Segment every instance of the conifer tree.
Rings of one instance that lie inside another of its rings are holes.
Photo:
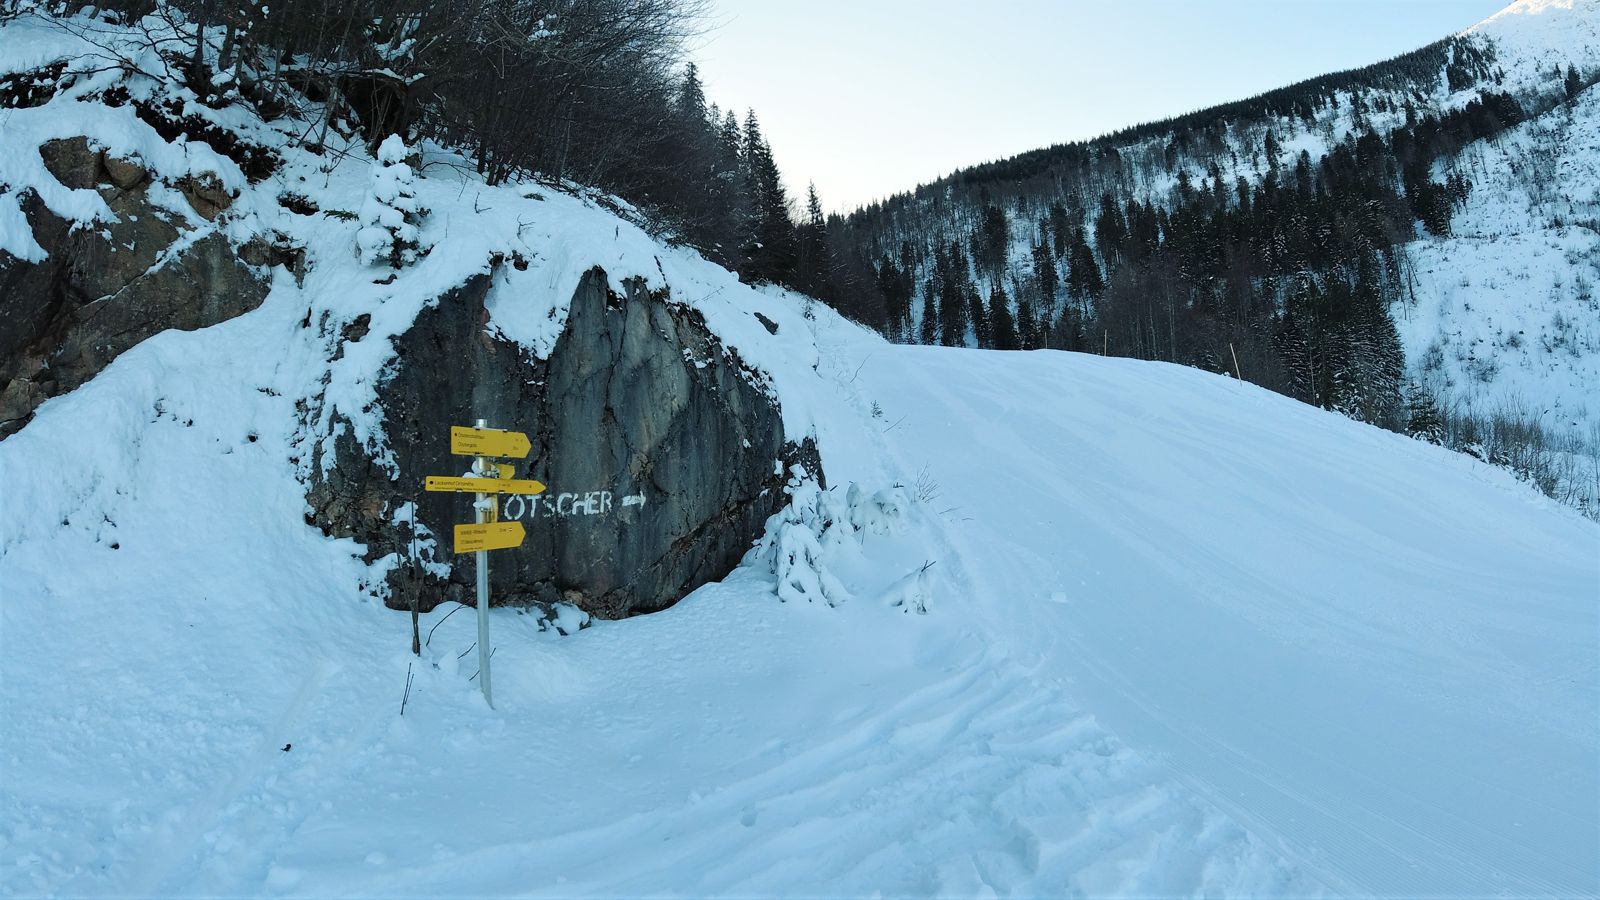
[[[719,143],[724,155],[737,160],[742,157],[743,137],[737,118],[733,110],[729,109],[725,113],[719,131]]]
[[[1001,350],[1020,350],[1021,346],[1015,321],[1009,307],[1009,300],[1002,285],[997,283],[990,295],[988,315],[993,336],[993,348]]]
[[[1068,279],[1070,292],[1081,301],[1090,300],[1098,300],[1102,295],[1104,288],[1104,281],[1093,253],[1080,230],[1076,235],[1071,250]]]
[[[981,348],[992,348],[994,344],[994,336],[990,319],[982,297],[976,289],[967,292],[968,312],[972,325],[977,346]]]
[[[952,276],[946,279],[941,290],[939,308],[940,343],[946,346],[961,346],[965,344],[968,321],[968,309],[963,279]]]
[[[733,261],[728,250],[734,239],[735,186],[727,175],[737,169],[737,155],[730,160],[724,152],[719,133],[720,113],[708,107],[696,66],[691,63],[685,69],[673,101],[669,134],[661,150],[663,158],[669,162],[655,194],[663,207],[676,213],[667,217],[682,227],[683,235],[711,257],[725,263]]]
[[[416,261],[420,254],[420,231],[418,224],[424,212],[416,199],[414,183],[416,175],[409,161],[412,153],[400,136],[396,134],[387,137],[380,146],[371,172],[370,189],[360,213],[362,225],[356,236],[357,256],[368,265],[384,264],[397,269]]]
[[[690,62],[686,66],[675,103],[675,112],[682,121],[703,128],[707,120],[707,110],[706,99],[696,63]]]
[[[1003,211],[991,204],[984,208],[978,232],[973,236],[972,243],[973,260],[979,272],[984,273],[992,277],[1000,275],[1007,260],[1010,241],[1009,221]]]
[[[1047,244],[1042,242],[1034,245],[1032,252],[1035,283],[1042,303],[1048,308],[1054,308],[1059,285],[1059,276],[1054,255]]]
[[[750,218],[743,273],[752,280],[787,283],[793,279],[798,254],[794,226],[789,215],[787,195],[769,145],[763,137],[754,110],[749,110],[744,127],[742,158],[746,175],[746,189],[750,207]]]
[[[910,336],[905,333],[910,320],[911,274],[900,270],[892,258],[885,254],[876,267],[877,286],[885,301],[888,318],[887,336],[892,340],[907,340]]]
[[[829,289],[829,271],[831,267],[831,257],[826,220],[821,202],[814,183],[809,183],[807,191],[805,218],[798,228],[798,249],[796,275],[797,286],[806,293],[832,303],[833,298]]]
[[[920,326],[920,333],[921,343],[925,345],[932,345],[939,342],[939,311],[937,303],[938,288],[936,280],[930,278],[925,287]]]
[[[709,202],[715,210],[714,224],[706,241],[719,261],[736,269],[742,264],[750,232],[750,206],[742,156],[743,136],[735,113],[730,109],[723,113],[720,121],[711,121],[715,129],[712,156],[712,173],[707,191]]]
[[[1038,345],[1035,339],[1037,332],[1037,322],[1034,316],[1032,306],[1025,295],[1019,295],[1017,302],[1016,320],[1015,325],[1018,337],[1018,345],[1020,349],[1027,350],[1037,349]]]
[[[1127,231],[1122,212],[1114,197],[1109,191],[1102,195],[1100,212],[1095,225],[1096,242],[1102,258],[1106,261],[1108,268],[1121,254],[1123,245],[1127,235]]]
[[[1406,432],[1413,438],[1436,445],[1442,445],[1444,441],[1444,418],[1431,394],[1419,384],[1413,383],[1406,388],[1407,402],[1407,413]]]
[[[1049,221],[1053,253],[1059,259],[1066,255],[1071,239],[1073,230],[1066,207],[1061,202],[1057,201],[1051,204],[1049,212]]]
[[[1281,145],[1274,131],[1269,128],[1266,132],[1264,143],[1264,152],[1269,169],[1274,171],[1279,168],[1282,151]]]

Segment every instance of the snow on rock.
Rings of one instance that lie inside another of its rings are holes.
[[[295,140],[303,121],[255,121],[242,106],[206,111],[209,123],[270,149],[274,167],[247,175],[236,161],[204,148],[203,134],[169,145],[131,109],[95,102],[111,86],[147,99],[184,90],[143,75],[85,73],[74,61],[60,89],[43,105],[14,111],[25,126],[3,134],[9,189],[0,204],[37,196],[34,229],[50,214],[70,233],[106,233],[111,268],[176,270],[202,286],[224,264],[184,267],[180,250],[196,247],[274,267],[273,299],[301,313],[265,369],[300,363],[275,390],[296,403],[294,437],[281,454],[310,487],[311,521],[333,536],[360,539],[375,567],[371,585],[389,603],[427,607],[471,593],[470,562],[455,559],[447,579],[425,555],[423,533],[446,534],[459,514],[443,495],[417,500],[418,526],[397,533],[393,519],[425,475],[448,472],[447,427],[488,415],[496,425],[534,433],[542,448],[522,472],[553,486],[551,496],[508,499],[534,535],[495,576],[496,595],[506,600],[577,603],[593,614],[613,616],[662,608],[735,564],[782,501],[771,460],[810,453],[814,420],[803,402],[778,404],[784,386],[816,380],[814,351],[792,352],[807,320],[780,292],[758,293],[687,249],[666,247],[639,225],[609,211],[624,208],[610,198],[527,183],[486,186],[461,159],[437,147],[410,148],[392,135],[370,163],[361,141],[334,136],[316,153]],[[93,363],[74,368],[49,355],[58,330],[41,314],[38,326],[4,345],[29,348],[6,378],[0,423],[9,434],[54,395],[76,387],[144,338],[167,327],[196,328],[227,316],[192,322],[169,309],[134,303],[111,341],[92,330],[62,345]],[[32,299],[82,295],[85,311],[118,307],[116,283],[65,291],[38,287],[58,273],[102,269],[72,243],[52,248],[18,239],[15,254],[0,253],[0,277]],[[129,207],[104,160],[138,159],[146,204]],[[81,166],[53,171],[42,155],[81,121]],[[155,241],[121,235],[120,227],[171,218],[175,250],[153,258]],[[96,41],[138,43],[101,23]],[[171,300],[177,311],[208,307],[179,291]],[[788,332],[779,340],[756,314]],[[625,496],[654,501],[625,508]],[[374,272],[374,261],[401,269]]]
[[[107,215],[89,224],[58,216],[39,202],[40,193],[30,190],[17,212],[31,248],[18,257],[0,249],[0,297],[5,302],[0,324],[0,438],[22,427],[42,401],[73,389],[96,375],[120,353],[166,328],[193,329],[216,324],[257,307],[268,289],[262,276],[240,256],[262,257],[236,251],[222,232],[194,212],[180,191],[150,178],[140,163],[107,156],[80,137],[52,140],[35,149],[24,145],[19,152],[41,159],[49,182],[95,198]]]
[[[701,316],[630,279],[623,295],[611,293],[608,275],[597,267],[585,277],[568,305],[565,329],[545,360],[501,335],[483,333],[492,276],[480,275],[445,295],[391,343],[395,361],[386,367],[377,397],[390,433],[382,456],[370,453],[341,431],[314,447],[309,471],[312,520],[331,534],[356,538],[373,554],[398,560],[386,575],[387,602],[401,609],[470,599],[475,579],[470,558],[457,557],[447,577],[402,562],[416,554],[408,529],[396,529],[385,511],[414,502],[420,525],[444,534],[465,512],[459,496],[434,493],[417,499],[417,488],[429,474],[455,474],[463,464],[445,440],[451,426],[476,420],[526,433],[535,446],[531,456],[515,463],[517,474],[548,486],[543,495],[507,495],[499,506],[500,518],[525,525],[522,546],[496,554],[490,586],[500,602],[576,603],[589,613],[609,617],[659,610],[733,567],[784,500],[782,478],[774,474],[773,459],[815,460],[809,436],[786,433],[778,404],[761,377],[710,335]],[[358,352],[371,337],[343,343]]]

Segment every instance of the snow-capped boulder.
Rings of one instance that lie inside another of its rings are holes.
[[[469,460],[448,454],[448,428],[484,419],[491,425],[529,433],[534,453],[516,465],[516,477],[537,479],[549,487],[542,497],[503,497],[499,518],[524,523],[528,537],[520,548],[493,553],[490,588],[495,603],[568,602],[596,616],[611,618],[658,610],[731,570],[782,504],[784,478],[795,461],[821,472],[810,444],[786,443],[781,412],[759,377],[711,334],[700,314],[628,279],[623,296],[612,290],[605,272],[593,268],[578,284],[564,329],[548,359],[541,360],[515,342],[484,334],[485,302],[492,276],[478,276],[441,299],[395,340],[397,362],[378,395],[397,473],[372,459],[348,436],[332,440],[334,460],[319,460],[308,498],[317,524],[333,535],[358,539],[374,560],[390,559],[388,604],[399,609],[473,598],[473,559],[448,552],[453,524],[472,521],[467,495],[425,494],[419,489],[426,474],[462,474]],[[416,499],[417,538],[390,513]]]

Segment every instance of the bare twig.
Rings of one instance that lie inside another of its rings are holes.
[[[452,610],[437,622],[430,630],[424,645],[427,646],[431,645],[431,639],[433,632],[451,616],[465,607],[464,605],[458,604],[456,608]]]
[[[479,671],[474,673],[474,675],[469,678],[469,682],[475,680],[481,672],[481,668]],[[497,650],[497,648],[491,648],[490,657],[491,661],[494,654]]]

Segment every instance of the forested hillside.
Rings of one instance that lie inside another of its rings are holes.
[[[159,96],[131,93],[123,83],[99,100],[129,104],[165,136],[221,139],[252,180],[267,178],[281,165],[280,154],[270,147],[223,136],[216,124],[237,104],[260,112],[268,122],[295,121],[296,144],[329,155],[340,138],[359,137],[374,151],[388,135],[400,135],[409,147],[427,139],[461,152],[489,185],[522,178],[599,189],[636,206],[653,228],[756,280],[792,282],[807,244],[790,219],[791,204],[754,110],[737,113],[708,102],[684,42],[709,28],[710,4],[704,0],[332,0],[291,0],[221,4],[197,0],[119,0],[46,6],[31,0],[3,0],[0,19],[33,19],[47,30],[104,44],[122,28],[133,27],[145,36],[137,56],[107,48],[100,63],[152,83],[181,85]],[[7,73],[0,73],[0,105],[35,106],[88,76],[50,63],[49,40],[32,47],[8,47]]]
[[[1417,319],[1407,310],[1438,305],[1417,265],[1458,234],[1463,216],[1482,225],[1481,209],[1503,208],[1507,190],[1542,199],[1501,226],[1519,234],[1555,229],[1568,248],[1563,292],[1575,301],[1596,274],[1600,228],[1592,187],[1566,183],[1554,121],[1571,118],[1600,74],[1596,3],[1523,0],[1477,28],[1381,64],[1315,79],[1221,107],[967,169],[831,223],[836,256],[869,261],[877,277],[869,290],[821,289],[839,308],[901,341],[1005,349],[1066,349],[1180,363],[1237,376],[1316,405],[1504,461],[1530,439],[1554,453],[1522,453],[1517,466],[1553,494],[1597,496],[1580,458],[1592,457],[1588,411],[1567,407],[1550,417],[1539,385],[1523,381],[1532,413],[1513,423],[1483,399],[1483,381],[1449,385],[1423,375],[1421,357],[1406,358],[1403,346],[1427,345],[1434,335],[1401,336],[1396,325]],[[1500,167],[1483,167],[1484,152],[1529,129],[1542,136]],[[1565,378],[1571,365],[1558,359],[1550,364]],[[1563,339],[1581,344],[1581,330]]]

